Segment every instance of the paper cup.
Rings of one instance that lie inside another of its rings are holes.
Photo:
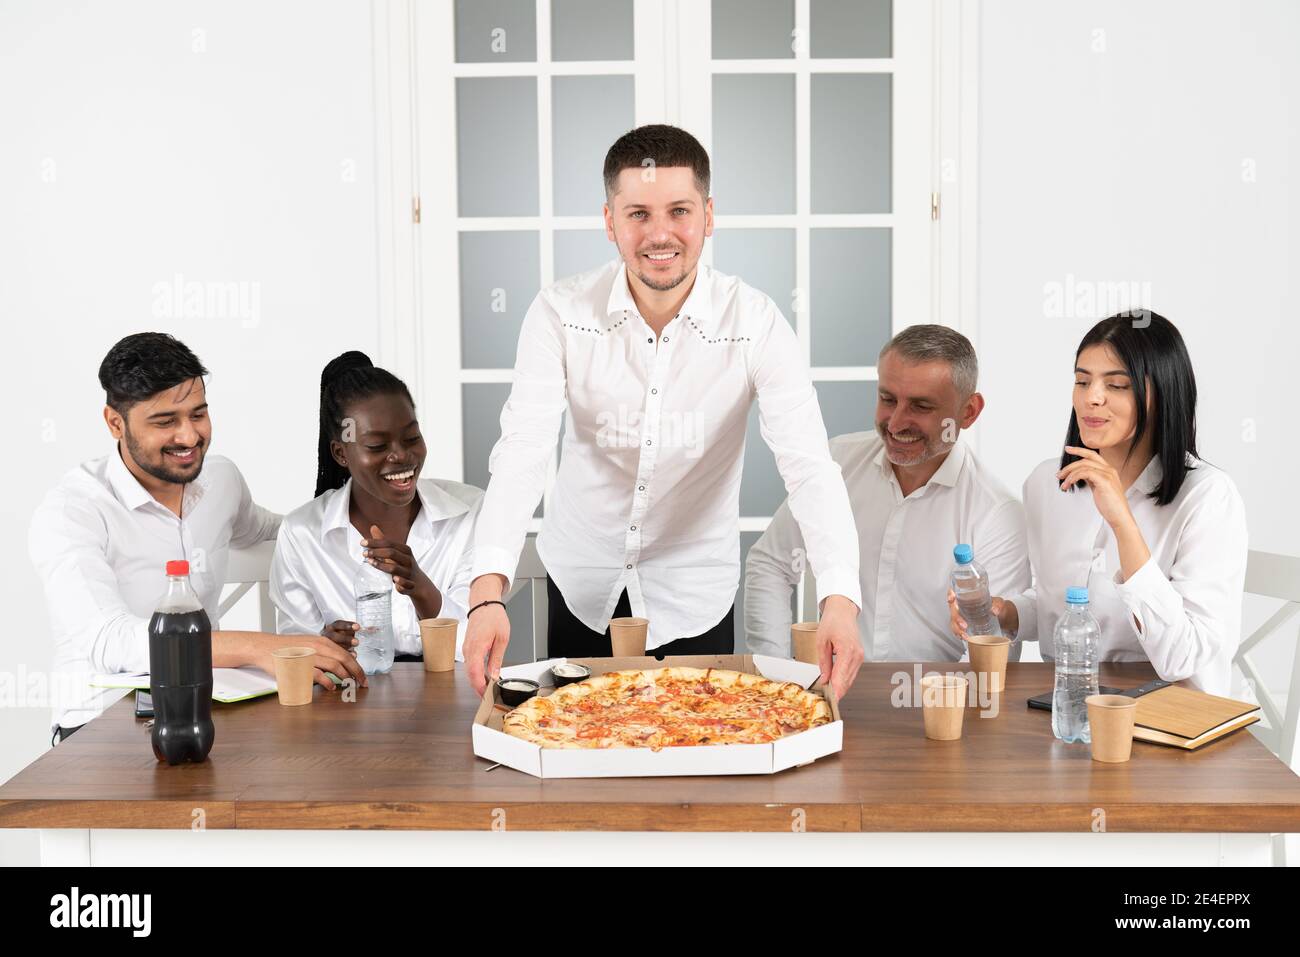
[[[635,617],[613,618],[609,624],[613,656],[618,657],[645,657],[648,631],[648,619]]]
[[[794,660],[814,664],[819,664],[816,642],[816,634],[818,623],[814,622],[794,623],[791,628],[791,638],[792,656]]]
[[[968,679],[959,675],[928,675],[920,681],[924,724],[926,737],[933,740],[955,740],[960,739],[967,695]]]
[[[1092,695],[1085,698],[1091,734],[1091,751],[1093,760],[1106,763],[1122,763],[1130,760],[1137,703],[1136,699],[1120,695]]]
[[[1005,689],[1005,677],[1011,640],[1003,636],[969,636],[968,643],[970,660],[973,670],[978,674],[986,674],[986,690],[991,693],[1002,693]]]
[[[454,670],[458,620],[454,618],[421,619],[419,623],[423,652],[423,664],[425,672],[446,672]]]
[[[311,705],[313,699],[315,650],[308,647],[285,647],[272,651],[279,704],[287,706]]]

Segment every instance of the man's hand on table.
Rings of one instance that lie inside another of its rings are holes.
[[[860,609],[845,596],[831,595],[825,599],[816,634],[817,653],[821,668],[821,681],[828,682],[837,700],[843,697],[856,678],[865,656],[861,645],[856,620]]]
[[[510,626],[505,607],[496,603],[473,610],[483,601],[501,601],[506,582],[503,576],[491,573],[475,579],[471,586],[469,606],[472,612],[468,618],[463,647],[467,675],[475,694],[482,696],[490,680],[495,680],[499,673],[509,641]]]

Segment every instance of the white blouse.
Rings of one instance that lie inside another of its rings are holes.
[[[286,516],[281,524],[271,569],[269,586],[280,634],[320,634],[327,623],[356,620],[354,580],[362,562],[361,536],[349,520],[350,479],[342,488],[326,492]],[[483,494],[480,489],[452,481],[421,478],[416,485],[422,507],[406,538],[418,565],[440,590],[443,600],[440,616],[458,618],[457,658],[463,638],[471,571],[473,526]],[[397,654],[420,654],[422,650],[417,612],[410,597],[393,591],[392,614]]]
[[[1032,472],[1023,486],[1034,587],[1013,599],[1019,614],[1019,636],[1031,640],[1037,636],[1044,660],[1054,660],[1053,630],[1064,609],[1066,587],[1087,585],[1091,611],[1101,628],[1100,661],[1149,661],[1162,680],[1187,680],[1198,689],[1221,696],[1230,694],[1232,660],[1240,641],[1242,600],[1248,549],[1244,503],[1229,475],[1203,461],[1188,459],[1193,466],[1173,502],[1159,507],[1149,495],[1163,477],[1159,460],[1155,456],[1127,492],[1127,501],[1152,557],[1124,582],[1115,537],[1096,509],[1090,490],[1060,491],[1058,458],[1045,461]]]

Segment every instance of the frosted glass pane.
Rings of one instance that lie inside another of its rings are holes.
[[[716,231],[712,240],[714,265],[721,272],[737,276],[745,282],[770,296],[793,328],[795,324],[793,293],[795,286],[795,233],[794,229],[734,228]]]
[[[600,215],[604,201],[603,165],[608,148],[635,124],[634,78],[630,76],[560,76],[553,78],[552,97],[553,119],[553,164],[554,186],[553,208],[556,215]]]
[[[634,54],[633,0],[552,0],[552,61],[598,60],[632,60]]]
[[[486,490],[490,477],[488,465],[491,450],[500,436],[500,415],[511,389],[510,383],[464,383],[462,387],[462,420],[463,432],[464,482]],[[534,517],[542,517],[542,506],[540,498]]]
[[[811,357],[813,366],[875,366],[880,348],[891,336],[891,230],[884,228],[855,229],[841,228],[810,229],[810,299]]]
[[[810,17],[810,55],[815,58],[889,58],[892,54],[892,0],[811,0]]]
[[[459,213],[463,216],[534,216],[538,214],[538,138],[536,104],[536,78],[529,77],[457,78],[457,140]]]
[[[828,437],[858,432],[870,432],[874,430],[874,417],[878,388],[877,381],[824,381],[814,383]]]
[[[712,54],[715,59],[760,58],[793,58],[794,0],[712,0]]]
[[[813,213],[886,213],[891,211],[891,100],[892,76],[888,74],[814,74],[811,78],[811,200]]]
[[[522,320],[540,285],[539,246],[538,233],[530,231],[461,232],[459,239],[460,265],[461,351],[463,368],[513,368]]]
[[[617,247],[606,236],[605,231],[589,230],[556,230],[554,234],[554,275],[558,279],[578,274],[598,267],[618,257]]]
[[[795,80],[793,75],[720,75],[713,77],[713,111],[714,135],[712,165],[716,212],[720,214],[753,214],[794,213],[795,206]]]
[[[455,32],[456,58],[458,62],[523,62],[536,60],[536,15],[535,0],[455,0]]]

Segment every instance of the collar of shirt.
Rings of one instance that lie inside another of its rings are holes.
[[[174,514],[145,488],[126,466],[119,446],[109,453],[106,472],[115,495],[126,508],[133,511],[151,504],[169,514]],[[208,476],[201,470],[199,475],[192,481],[185,484],[182,499],[182,516],[187,518],[203,496],[209,482]]]
[[[434,522],[465,514],[471,507],[432,483],[422,483],[417,480],[416,491],[421,503],[421,510],[409,533],[407,543],[414,552],[419,552],[419,546],[432,542],[432,526]],[[349,510],[351,478],[327,502],[322,518],[320,540],[323,546],[329,533],[341,529],[346,533],[351,527]]]
[[[1140,497],[1145,498],[1158,487],[1163,477],[1163,470],[1158,455],[1153,455],[1150,461],[1130,487],[1127,494],[1128,498]]]
[[[679,316],[685,315],[701,333],[706,334],[713,332],[714,320],[711,290],[712,273],[708,266],[699,263],[691,290],[679,311]],[[628,281],[626,263],[621,263],[614,277],[606,307],[605,326],[607,330],[613,328],[615,322],[625,313],[640,316],[640,312],[631,293]]]
[[[959,479],[967,454],[965,443],[959,437],[938,469],[925,485],[913,492],[911,497],[921,497],[931,485],[940,485],[953,488]],[[900,501],[904,499],[892,465],[887,457],[885,444],[882,440],[874,461]]]

